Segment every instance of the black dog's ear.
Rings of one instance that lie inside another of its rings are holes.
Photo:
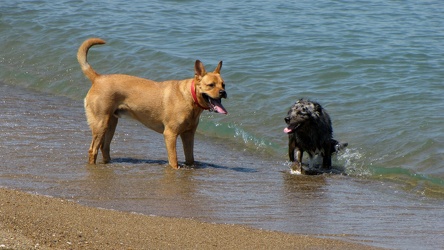
[[[199,79],[200,80],[206,73],[206,72],[205,68],[203,64],[200,60],[196,60],[195,65],[195,77]]]
[[[315,111],[321,113],[322,111],[322,106],[320,104],[316,103],[315,104]]]
[[[312,115],[316,117],[319,117],[321,115],[322,111],[322,106],[320,104],[316,103],[314,103],[314,111]]]

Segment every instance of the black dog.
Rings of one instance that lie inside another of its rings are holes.
[[[303,172],[302,163],[302,157],[304,151],[308,153],[310,158],[309,168],[313,168],[313,159],[314,155],[319,154],[323,157],[322,168],[325,170],[331,169],[331,154],[346,147],[349,143],[340,143],[333,139],[333,132],[330,118],[328,114],[319,103],[301,99],[294,104],[288,112],[288,116],[284,118],[288,126],[283,131],[289,135],[289,155],[290,161],[295,162],[295,150],[296,152],[296,162],[292,167],[293,170],[298,170]]]

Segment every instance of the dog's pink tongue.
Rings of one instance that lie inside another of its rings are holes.
[[[217,113],[226,114],[228,113],[226,109],[223,106],[219,100],[214,100],[213,98],[212,103],[214,105],[213,110],[217,112]]]
[[[227,112],[224,108],[223,106],[215,106],[215,111],[222,114],[227,114]]]
[[[288,133],[292,132],[292,130],[286,127],[285,127],[283,131],[284,133]]]

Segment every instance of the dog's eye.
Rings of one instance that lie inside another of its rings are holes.
[[[215,84],[213,83],[206,85],[210,87],[212,88],[215,87]]]

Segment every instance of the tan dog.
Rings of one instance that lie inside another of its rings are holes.
[[[222,65],[222,60],[213,72],[206,72],[204,65],[197,59],[195,63],[195,74],[194,78],[182,80],[173,80],[162,82],[158,82],[133,76],[119,74],[103,75],[98,74],[87,62],[87,54],[90,47],[97,44],[105,44],[105,41],[98,38],[92,38],[85,41],[78,50],[77,58],[85,75],[92,81],[92,85],[84,100],[85,110],[88,123],[92,131],[92,142],[89,149],[89,163],[95,165],[99,148],[101,149],[104,163],[110,162],[110,144],[116,128],[118,120],[122,115],[126,114],[139,121],[147,127],[164,135],[169,165],[175,168],[179,168],[177,159],[176,146],[177,137],[180,136],[183,144],[186,165],[192,165],[194,161],[193,149],[194,145],[194,136],[199,122],[199,118],[204,109],[226,114],[227,112],[221,103],[221,98],[226,98],[225,85],[220,73]]]

